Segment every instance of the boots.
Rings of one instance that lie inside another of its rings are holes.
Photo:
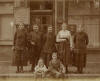
[[[34,70],[35,65],[33,64],[32,64],[30,72],[33,72]]]
[[[83,68],[81,67],[77,67],[78,74],[79,73],[83,73]]]
[[[68,72],[68,66],[66,66],[66,75]]]
[[[17,69],[16,73],[23,73],[23,66],[17,66]]]
[[[23,73],[24,71],[23,70],[23,66],[20,67],[20,72]]]
[[[17,65],[17,69],[16,73],[20,73],[19,65],[18,67]]]

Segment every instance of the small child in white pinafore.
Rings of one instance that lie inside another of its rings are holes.
[[[45,77],[45,75],[48,69],[46,67],[44,63],[43,59],[39,59],[38,63],[35,68],[34,77],[37,78],[41,78]]]

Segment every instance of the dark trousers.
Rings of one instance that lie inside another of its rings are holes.
[[[44,57],[43,57],[45,65],[48,67],[49,65],[49,63],[51,59],[51,53],[44,53]]]
[[[40,57],[40,50],[37,49],[39,48],[35,48],[35,50],[33,52],[34,55],[32,55],[31,60],[31,65],[32,63],[31,70],[32,71],[34,71],[34,69],[37,64]]]

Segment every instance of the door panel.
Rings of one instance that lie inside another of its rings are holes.
[[[37,24],[39,26],[39,30],[45,32],[47,31],[47,27],[50,25],[52,25],[52,15],[31,15],[31,26],[33,24]]]

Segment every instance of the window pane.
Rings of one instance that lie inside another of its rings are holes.
[[[0,17],[0,23],[1,21],[0,26],[0,40],[13,40],[13,35],[14,33],[13,30],[14,32],[13,27],[13,20],[14,22],[13,17],[12,15],[3,15],[1,16]]]

